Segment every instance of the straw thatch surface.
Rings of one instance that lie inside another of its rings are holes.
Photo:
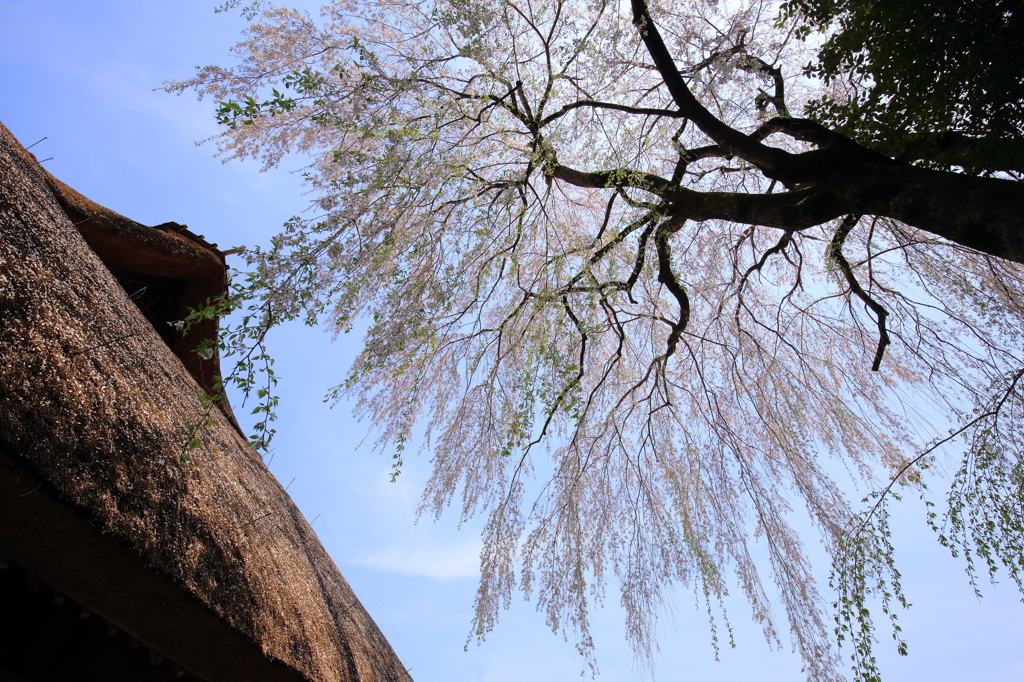
[[[174,319],[181,319],[187,315],[188,309],[201,307],[206,299],[218,296],[225,290],[226,270],[224,256],[216,247],[188,230],[186,226],[171,222],[154,227],[142,225],[90,200],[52,175],[36,161],[35,157],[21,146],[0,122],[0,135],[8,144],[8,151],[22,160],[46,186],[88,245],[108,267],[176,280],[183,283],[178,312]],[[200,339],[213,337],[217,332],[216,320],[208,320],[194,327],[187,338],[176,332],[170,343],[172,349],[201,386],[210,391],[215,382],[214,376],[219,373],[219,357],[203,358],[193,352]]]
[[[200,612],[215,616],[268,657],[314,681],[409,681],[409,676],[284,490],[225,417],[217,412],[190,464],[178,464],[188,425],[198,420],[200,388],[83,240],[54,193],[54,182],[0,124],[0,452],[13,468],[39,477],[47,486],[41,493],[65,501],[113,552],[124,550],[147,572],[171,584]],[[176,239],[183,252],[208,249],[174,233],[153,229],[145,239]],[[65,206],[69,195],[95,213],[107,211],[60,185]],[[188,646],[165,654],[187,666]],[[138,225],[109,212],[125,229],[138,231]],[[195,671],[210,678],[229,679],[233,675]],[[102,603],[88,604],[105,617]]]

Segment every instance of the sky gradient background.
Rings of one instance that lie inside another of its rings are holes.
[[[175,220],[222,247],[265,243],[287,218],[305,209],[300,177],[284,168],[261,174],[256,163],[221,163],[212,145],[194,144],[216,133],[212,103],[155,91],[162,81],[188,77],[196,65],[229,62],[228,52],[246,23],[235,14],[213,14],[216,0],[122,1],[3,0],[0,4],[0,118],[26,146],[47,137],[31,149],[53,174],[95,201],[146,225]],[[562,681],[579,678],[583,664],[571,644],[545,626],[543,617],[518,598],[483,645],[466,644],[476,583],[479,525],[456,526],[456,517],[416,522],[415,509],[430,463],[407,456],[405,471],[396,485],[388,482],[390,459],[371,452],[368,425],[355,423],[346,404],[332,409],[321,400],[326,390],[343,379],[361,340],[356,332],[333,343],[326,331],[293,325],[271,335],[282,400],[270,468],[289,491],[356,592],[418,682]],[[984,600],[975,599],[960,561],[950,557],[923,523],[923,505],[911,498],[894,511],[894,538],[911,609],[900,616],[911,656],[900,660],[884,629],[877,650],[885,680],[938,682],[967,680],[1014,681],[1024,679],[1024,608],[1013,586],[983,586]],[[783,651],[770,651],[741,599],[728,602],[737,648],[723,647],[720,663],[714,660],[705,613],[694,607],[695,595],[681,587],[661,620],[661,651],[655,663],[655,679],[688,681],[801,680],[800,663],[783,642]],[[622,614],[614,585],[593,622],[602,681],[645,679],[622,637]],[[819,574],[828,576],[818,553]]]

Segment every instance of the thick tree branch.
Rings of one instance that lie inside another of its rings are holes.
[[[559,179],[579,187],[601,188],[622,187],[631,187],[647,191],[662,196],[678,189],[677,185],[656,175],[628,169],[618,169],[589,172],[577,170],[557,163],[549,171],[552,177]]]
[[[995,256],[1024,264],[1024,187],[1018,182],[937,171],[911,166],[872,162],[864,159],[855,159],[842,152],[826,149],[800,155],[808,158],[816,176],[815,186],[833,197],[837,204],[846,206],[849,213],[889,217],[967,247]]]
[[[682,114],[691,120],[725,152],[739,156],[761,170],[766,176],[793,187],[810,185],[818,188],[812,213],[832,219],[846,213],[889,217],[991,255],[1024,263],[1024,190],[1018,182],[920,169],[892,160],[812,121],[777,118],[749,137],[725,124],[699,103],[686,84],[650,16],[645,0],[632,0],[633,22]],[[734,197],[716,202],[704,197],[700,203],[728,209],[743,201],[750,221],[727,209],[715,217],[800,230],[801,224],[782,225],[753,218],[765,205]],[[819,149],[801,154],[792,154],[765,146],[758,141],[775,130],[817,145]]]
[[[675,216],[700,222],[715,219],[792,230],[805,229],[834,219],[845,213],[841,205],[828,196],[812,187],[779,194],[753,194],[718,192],[705,193],[680,187],[656,175],[623,170],[588,172],[580,171],[557,164],[550,171],[552,177],[579,187],[604,188],[627,186],[651,192],[669,200],[668,212]]]
[[[650,16],[645,0],[632,0],[633,22],[640,32],[645,45],[675,102],[684,116],[694,122],[698,128],[726,151],[741,157],[757,167],[769,177],[773,177],[788,170],[790,153],[765,146],[725,124],[704,107],[690,91]]]
[[[1024,264],[1024,190],[1018,182],[935,171],[871,158],[870,149],[856,158],[830,147],[798,155],[806,162],[809,175],[815,179],[802,188],[778,194],[708,193],[690,190],[653,174],[626,170],[586,172],[555,164],[549,171],[552,177],[580,187],[600,188],[626,186],[648,191],[670,200],[672,213],[698,222],[715,219],[799,231],[848,214],[886,216],[967,247]]]
[[[905,166],[905,164],[894,160],[859,144],[851,139],[839,133],[835,132],[812,120],[782,117],[775,117],[759,127],[758,132],[762,139],[775,132],[781,132],[793,138],[812,143],[820,149],[829,149],[844,153],[852,158],[868,162],[891,166]],[[795,158],[800,159],[804,155],[799,155]]]

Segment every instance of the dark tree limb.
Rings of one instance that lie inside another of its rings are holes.
[[[750,54],[746,55],[747,63],[746,67],[753,71],[758,71],[772,77],[774,85],[774,95],[769,95],[762,91],[755,102],[759,109],[763,110],[768,103],[772,104],[779,116],[786,118],[791,117],[785,101],[785,85],[781,68],[772,66],[759,57]]]
[[[783,217],[779,204],[754,202],[748,195],[726,195],[720,200],[694,196],[680,187],[672,199],[681,206],[699,206],[703,210],[689,217],[699,221],[713,218],[798,230],[808,226],[801,221],[822,218],[816,225],[846,214],[885,216],[927,231],[950,241],[998,257],[1024,264],[1024,189],[1019,182],[931,170],[912,166],[887,157],[817,123],[799,119],[775,118],[749,136],[732,128],[703,107],[689,89],[650,16],[645,0],[631,0],[634,24],[680,112],[716,143],[724,155],[735,155],[752,164],[767,177],[797,191],[780,195],[804,200],[789,204]],[[776,131],[818,146],[816,150],[795,154],[763,145],[761,140]],[[774,215],[768,221],[758,218],[765,210]],[[808,187],[816,190],[806,196],[797,193]],[[797,222],[784,222],[791,213]]]
[[[770,177],[786,168],[790,154],[761,144],[724,123],[702,105],[690,91],[649,14],[645,0],[632,0],[633,23],[638,29],[658,72],[662,77],[681,113],[727,152],[740,156],[757,167]]]
[[[850,265],[842,252],[842,248],[848,235],[859,220],[861,216],[849,215],[840,224],[836,230],[829,246],[829,255],[837,263],[853,293],[859,298],[875,313],[879,336],[878,344],[872,366],[872,371],[879,371],[886,347],[891,343],[886,324],[888,311],[865,291],[856,278]]]
[[[793,231],[784,231],[778,242],[763,253],[757,262],[751,265],[742,276],[738,285],[738,290],[742,291],[750,275],[756,271],[760,272],[771,256],[782,251],[793,241]],[[748,228],[749,231],[755,228]],[[736,246],[738,251],[739,245]]]
[[[821,224],[845,214],[843,207],[827,195],[812,187],[776,194],[755,194],[720,192],[701,192],[684,188],[656,175],[621,169],[606,171],[586,172],[557,164],[550,171],[552,177],[576,186],[594,188],[631,187],[651,192],[669,201],[667,212],[675,216],[699,222],[718,219],[747,224],[754,224],[789,230],[801,230]]]
[[[659,272],[658,281],[666,287],[676,300],[680,309],[678,322],[673,323],[667,342],[666,359],[674,354],[680,338],[688,325],[690,314],[690,304],[688,295],[685,289],[678,281],[671,265],[671,248],[669,237],[672,230],[663,224],[655,235],[655,243],[658,259]]]
[[[586,107],[597,109],[613,110],[633,114],[660,116],[671,118],[679,118],[683,117],[682,113],[673,110],[652,108],[637,107],[591,100],[578,100],[562,107],[557,111],[543,118],[540,122],[540,127],[545,126],[569,112],[575,109]]]

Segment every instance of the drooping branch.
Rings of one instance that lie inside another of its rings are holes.
[[[793,231],[784,231],[778,242],[763,253],[756,263],[751,264],[740,279],[737,287],[737,291],[742,292],[751,274],[761,271],[771,256],[781,252],[793,241]],[[735,248],[739,250],[739,243]]]
[[[878,344],[872,366],[873,371],[879,371],[886,347],[891,343],[887,329],[886,322],[888,311],[864,290],[855,276],[849,263],[842,252],[842,248],[849,233],[858,222],[861,216],[849,215],[840,224],[836,230],[829,246],[829,256],[835,260],[843,274],[852,292],[859,298],[875,313],[879,336]]]
[[[755,101],[759,109],[763,110],[768,103],[772,104],[779,116],[787,118],[791,115],[785,102],[785,85],[781,68],[772,66],[760,58],[753,55],[747,55],[747,64],[750,69],[767,74],[773,79],[774,87],[774,95],[769,95],[761,90]]]
[[[688,326],[690,315],[690,302],[685,287],[680,284],[672,268],[671,255],[670,234],[682,226],[668,221],[659,227],[655,235],[655,243],[659,265],[658,281],[666,287],[676,300],[679,306],[679,319],[672,326],[667,342],[666,359],[674,354],[680,338]]]

